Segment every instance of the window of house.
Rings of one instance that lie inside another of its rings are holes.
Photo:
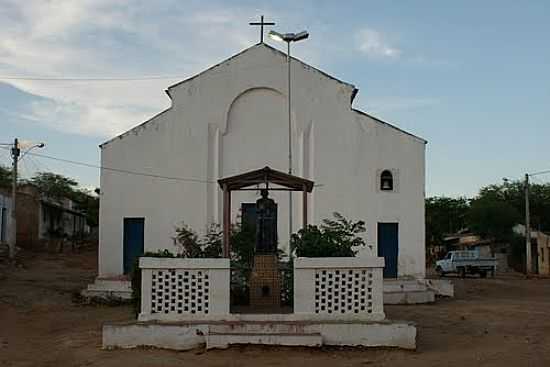
[[[380,190],[385,191],[393,191],[394,187],[394,183],[393,176],[392,172],[389,170],[385,170],[381,172],[380,181]]]

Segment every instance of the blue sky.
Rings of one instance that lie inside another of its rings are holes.
[[[526,173],[550,168],[550,9],[550,3],[543,1],[422,1],[408,2],[386,1],[279,1],[280,6],[268,1],[138,1],[126,0],[32,1],[0,0],[0,144],[17,137],[27,141],[43,141],[48,145],[41,153],[68,159],[99,164],[98,144],[148,118],[170,105],[163,89],[179,80],[186,78],[258,42],[258,31],[247,24],[261,14],[278,23],[273,29],[284,31],[309,30],[310,39],[295,46],[293,53],[304,61],[357,86],[359,90],[354,106],[427,139],[427,195],[474,195],[481,186],[501,181],[502,177],[519,178]],[[28,176],[39,170],[50,170],[76,178],[85,186],[98,186],[100,171],[27,155],[22,163],[23,176]],[[6,79],[14,76],[64,78],[98,78],[148,76],[174,76],[173,78],[131,81],[50,81]],[[0,164],[8,164],[8,152],[0,149]]]

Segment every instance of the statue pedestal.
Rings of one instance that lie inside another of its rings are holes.
[[[273,254],[267,255],[254,255],[254,264],[250,278],[250,305],[253,307],[274,307],[279,308],[281,301],[281,278],[278,267],[278,260],[277,255]]]

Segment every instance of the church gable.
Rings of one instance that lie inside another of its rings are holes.
[[[258,43],[192,77],[170,86],[166,91],[172,102],[171,108],[111,140],[104,143],[100,147],[123,138],[131,133],[138,134],[153,122],[164,123],[167,115],[172,116],[178,121],[183,121],[200,126],[211,124],[217,125],[223,136],[231,130],[247,129],[253,131],[255,126],[240,126],[243,122],[264,119],[261,114],[263,106],[272,110],[276,108],[286,111],[287,75],[287,63],[286,54],[264,43]],[[366,116],[377,124],[391,128],[424,143],[424,140],[352,107],[353,100],[358,91],[353,85],[337,79],[293,57],[292,62],[293,103],[293,118],[299,130],[305,130],[311,121],[308,111],[317,107],[332,105],[344,114],[346,110],[353,115]],[[283,122],[287,117],[275,118],[273,114],[269,114],[269,121],[263,121],[269,126],[279,121]],[[242,106],[254,107],[256,103],[248,103],[255,100],[261,104],[249,111],[244,111]],[[246,112],[247,118],[242,120],[238,115]]]
[[[286,67],[286,54],[275,48],[264,43],[259,43],[242,51],[194,76],[172,85],[167,88],[167,93],[171,98],[179,93],[178,89],[183,89],[197,79],[213,77],[222,73],[241,73],[249,71],[260,70],[264,73],[269,73],[271,64],[276,64],[280,67]],[[351,100],[355,96],[356,90],[355,86],[349,83],[340,80],[296,58],[292,57],[292,61],[295,66],[296,62],[302,69],[310,71],[317,74],[322,78],[333,81],[348,88],[351,94]],[[263,62],[270,60],[270,64],[263,64]]]

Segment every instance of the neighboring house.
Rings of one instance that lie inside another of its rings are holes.
[[[542,275],[550,275],[550,234],[545,233],[541,232],[537,232],[537,237],[538,267],[538,273]]]
[[[17,196],[17,245],[21,247],[30,248],[35,248],[48,239],[61,236],[68,238],[87,234],[90,230],[86,222],[86,218],[85,214],[77,209],[75,204],[72,200],[65,198],[58,200],[54,200],[45,196],[39,192],[38,188],[27,183],[19,188]]]
[[[473,250],[478,252],[480,256],[493,256],[492,242],[491,240],[483,239],[479,236],[472,233],[459,233],[444,237],[444,246],[448,251],[453,250]]]
[[[499,272],[506,272],[510,270],[508,257],[509,257],[509,243],[498,243],[488,239],[484,239],[473,233],[465,232],[449,235],[444,238],[443,247],[445,248],[445,252],[453,250],[472,250],[478,252],[479,256],[484,257],[495,257],[497,260],[497,268]]]
[[[550,275],[550,263],[549,254],[550,243],[549,234],[539,231],[531,229],[531,255],[533,271],[535,274]],[[525,237],[525,225],[519,224],[512,229],[515,233],[524,237]]]
[[[167,90],[171,107],[129,131],[101,144],[101,166],[127,171],[148,173],[152,175],[131,175],[109,170],[101,170],[99,278],[119,277],[132,268],[136,254],[163,249],[174,250],[172,237],[176,226],[184,222],[195,230],[204,231],[210,223],[222,224],[222,193],[216,180],[268,166],[285,173],[288,169],[287,62],[285,54],[261,42],[191,78],[171,86]],[[292,120],[293,174],[314,181],[317,185],[311,194],[307,211],[309,223],[318,224],[336,211],[351,219],[366,221],[368,242],[379,255],[385,257],[385,277],[425,278],[425,229],[424,206],[425,172],[425,140],[361,111],[354,109],[352,105],[358,89],[293,58],[292,63]],[[289,230],[288,192],[275,191],[269,194],[278,204],[278,229],[279,247],[288,252]],[[240,191],[232,195],[232,220],[235,224],[244,205],[257,201],[256,191]],[[299,195],[295,193],[293,231],[301,228],[302,209]]]
[[[0,188],[0,244],[4,244],[8,242],[10,238],[12,209],[12,204],[11,193],[8,189]]]

